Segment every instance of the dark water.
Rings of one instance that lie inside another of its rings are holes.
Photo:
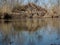
[[[4,20],[0,20],[0,45],[60,45],[60,17],[59,19],[57,18],[50,19],[52,18],[47,18],[45,19],[19,19],[6,21]]]

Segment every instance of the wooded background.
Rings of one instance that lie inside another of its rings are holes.
[[[0,0],[0,7],[5,6],[3,5],[8,5],[12,7],[17,5],[15,4],[19,4],[19,5],[23,4],[23,5],[27,4],[31,2],[35,3],[37,5],[41,6],[45,8],[50,8],[54,6],[60,6],[60,0]]]

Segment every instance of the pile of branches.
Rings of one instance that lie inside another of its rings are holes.
[[[37,4],[30,3],[29,4],[20,6],[20,5],[13,8],[12,12],[19,13],[20,15],[20,17],[25,18],[34,18],[38,17],[39,18],[44,16],[47,12],[47,10],[41,7],[36,5]]]

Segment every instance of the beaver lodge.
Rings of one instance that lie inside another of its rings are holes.
[[[13,9],[11,10],[11,13],[8,14],[8,13],[5,12],[3,15],[3,16],[0,16],[0,18],[3,17],[4,19],[17,19],[17,18],[20,19],[20,18],[41,18],[48,14],[49,16],[48,11],[46,9],[36,5],[37,4],[30,3],[26,5],[18,5],[18,6],[13,7]],[[53,16],[51,16],[53,18]],[[57,15],[56,17],[58,17]],[[51,14],[51,15],[53,15]],[[1,14],[0,14],[1,15]]]
[[[29,4],[21,6],[14,7],[12,11],[14,13],[19,13],[19,16],[18,14],[16,18],[40,18],[44,16],[47,12],[47,10],[34,4],[33,3],[29,3]]]

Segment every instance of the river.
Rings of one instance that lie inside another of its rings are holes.
[[[0,20],[0,45],[60,45],[60,18],[44,18],[42,19],[22,19],[8,20],[9,21],[5,20]]]

